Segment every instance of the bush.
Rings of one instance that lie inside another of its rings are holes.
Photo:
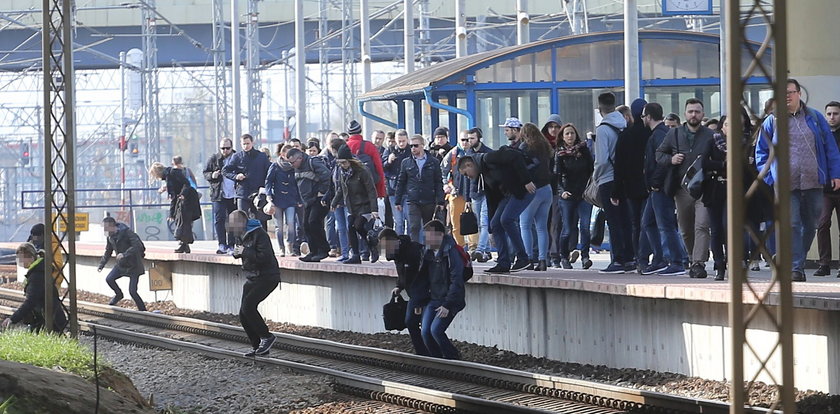
[[[24,330],[16,329],[0,333],[0,359],[32,365],[49,369],[55,369],[75,374],[87,379],[93,378],[93,356],[92,352],[71,338],[49,334],[34,334]]]

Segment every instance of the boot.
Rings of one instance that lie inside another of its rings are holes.
[[[346,264],[361,264],[362,262],[361,257],[357,254],[353,254],[348,260],[343,263]]]
[[[547,271],[547,261],[545,260],[539,260],[539,261],[535,269],[533,270],[540,271]]]
[[[173,251],[176,253],[187,253],[188,245],[182,242],[178,248]]]

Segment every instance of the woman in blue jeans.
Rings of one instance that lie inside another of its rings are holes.
[[[532,181],[537,188],[533,199],[528,206],[520,215],[519,223],[522,237],[525,248],[531,261],[531,265],[528,269],[539,271],[545,271],[547,267],[548,246],[549,242],[548,231],[548,216],[552,201],[551,181],[552,177],[552,151],[551,146],[538,127],[532,123],[525,123],[521,132],[523,140],[520,149],[526,154],[526,165],[532,177]],[[534,252],[532,227],[536,226],[538,252]]]
[[[565,269],[573,269],[569,259],[569,242],[573,232],[578,232],[578,221],[580,225],[582,266],[585,270],[592,266],[592,262],[589,257],[590,241],[590,225],[592,205],[583,200],[582,196],[594,169],[594,160],[587,146],[581,139],[574,125],[567,124],[562,127],[561,132],[562,141],[558,143],[558,149],[555,159],[555,176],[557,180],[557,186],[560,197],[559,201],[563,219],[563,226],[560,238],[560,245],[561,267]]]
[[[276,152],[277,160],[269,166],[266,178],[265,187],[267,199],[274,207],[273,215],[275,220],[276,236],[279,247],[279,253],[281,257],[285,256],[287,251],[292,256],[294,252],[292,247],[296,237],[296,225],[295,220],[297,208],[302,206],[302,202],[295,177],[295,169],[285,158],[286,153],[292,146],[281,144],[277,144]],[[284,241],[284,228],[285,230],[285,244]]]

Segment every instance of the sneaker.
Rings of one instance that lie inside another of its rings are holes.
[[[759,271],[760,269],[760,265],[759,261],[752,261],[750,265],[750,270],[753,271]]]
[[[724,281],[725,279],[725,270],[721,269],[717,269],[719,270],[716,270],[716,274],[714,280],[717,281]]]
[[[529,259],[523,259],[519,258],[521,259],[517,259],[511,267],[509,272],[517,272],[527,268],[530,264],[531,264]]]
[[[473,251],[469,253],[470,259],[471,261],[475,261],[476,262],[480,260],[483,256],[484,255],[480,252],[476,251]]]
[[[329,257],[333,258],[341,256],[340,255],[339,251],[337,248],[333,248],[328,252]]]
[[[682,266],[674,264],[671,264],[664,269],[656,273],[657,274],[663,276],[671,276],[682,275],[686,273],[685,268]]]
[[[562,263],[561,259],[557,258],[553,258],[552,260],[551,258],[551,267],[558,268],[562,268]]]
[[[636,261],[631,261],[623,264],[624,271],[627,272],[632,272],[636,271],[637,265]]]
[[[355,255],[342,263],[347,264],[360,264],[363,262],[362,261],[360,257],[361,256]]]
[[[826,276],[830,275],[831,272],[829,266],[821,265],[820,265],[816,272],[812,275],[815,276]]]
[[[361,258],[362,261],[370,261],[370,254],[365,254],[367,255],[362,255]]]
[[[590,267],[594,264],[593,263],[588,257],[582,260],[582,269],[586,270],[587,269],[592,268]]]
[[[345,257],[340,257],[338,260],[337,258],[337,262],[344,263],[348,260],[349,260],[349,257],[343,256]]]
[[[708,274],[705,269],[704,265],[698,262],[690,266],[689,273],[689,278],[706,278]]]
[[[223,244],[219,244],[217,249],[216,254],[227,254],[227,246],[226,246]]]
[[[494,267],[487,269],[484,270],[485,273],[496,274],[505,274],[510,273],[510,269],[506,267],[499,265],[494,266]]]
[[[668,265],[664,263],[659,263],[661,264],[652,264],[644,268],[641,273],[643,275],[649,275],[653,274],[658,273],[668,268]]]
[[[119,301],[123,299],[123,295],[124,294],[120,293],[114,296],[109,303],[109,305],[113,306],[117,304]]]
[[[324,259],[328,258],[328,253],[324,252],[324,253],[315,254],[311,255],[310,259],[308,260],[311,262],[319,262]]]
[[[616,263],[612,263],[607,267],[605,268],[600,270],[599,273],[610,274],[621,274],[625,273],[625,266],[622,264]]]
[[[310,248],[308,242],[302,242],[300,246],[300,252],[298,253],[301,253],[305,255],[309,255],[311,253]]]
[[[793,271],[792,277],[792,281],[797,282],[804,282],[806,281],[806,277],[804,273],[805,272],[797,271]]]
[[[313,255],[311,254],[307,254],[307,255],[300,257],[299,258],[300,261],[305,262],[310,262]]]
[[[570,253],[569,262],[569,263],[573,264],[574,263],[577,261],[580,256],[580,252],[578,250],[574,250]]]
[[[563,258],[565,259],[561,259],[560,262],[562,268],[567,270],[573,268],[570,260]]]
[[[483,263],[488,262],[492,258],[489,252],[483,252],[482,254],[481,252],[481,257],[477,260],[479,263]]]
[[[275,336],[271,335],[270,337],[265,338],[261,338],[259,347],[255,350],[255,354],[258,356],[268,355],[269,351],[276,340]]]
[[[256,348],[252,350],[243,354],[244,357],[249,357],[247,358],[255,357],[257,349]]]

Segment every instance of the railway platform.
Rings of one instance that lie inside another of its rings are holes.
[[[447,333],[455,339],[546,358],[579,363],[672,372],[716,380],[727,380],[730,362],[728,309],[729,303],[729,283],[683,276],[644,276],[633,273],[617,275],[601,274],[596,270],[607,265],[608,254],[594,254],[592,269],[525,271],[507,275],[490,275],[480,272],[492,263],[475,263],[476,273],[467,286],[467,308],[459,314]],[[275,321],[368,333],[383,332],[382,307],[395,283],[396,275],[391,262],[347,266],[330,259],[317,263],[303,263],[295,257],[278,258],[284,277],[280,290],[271,295],[259,308],[265,317]],[[238,274],[238,261],[229,256],[215,254],[215,242],[196,242],[190,254],[174,254],[175,242],[146,242],[146,267],[162,277],[171,277],[171,288],[151,291],[149,272],[141,278],[140,293],[145,300],[172,300],[180,308],[238,314],[242,280]],[[837,370],[840,343],[840,279],[809,277],[808,282],[794,284],[795,363],[796,387],[840,394],[840,377]],[[106,272],[95,272],[105,244],[101,243],[77,243],[77,289],[108,295],[112,294],[105,281]],[[774,332],[760,328],[766,322],[758,312],[758,327],[747,332],[756,339],[750,343],[772,343]],[[765,269],[749,274],[765,289],[769,284],[770,272]],[[758,367],[757,360],[747,358],[748,368]],[[747,308],[756,302],[754,297],[744,297]],[[776,299],[771,292],[770,304]]]

